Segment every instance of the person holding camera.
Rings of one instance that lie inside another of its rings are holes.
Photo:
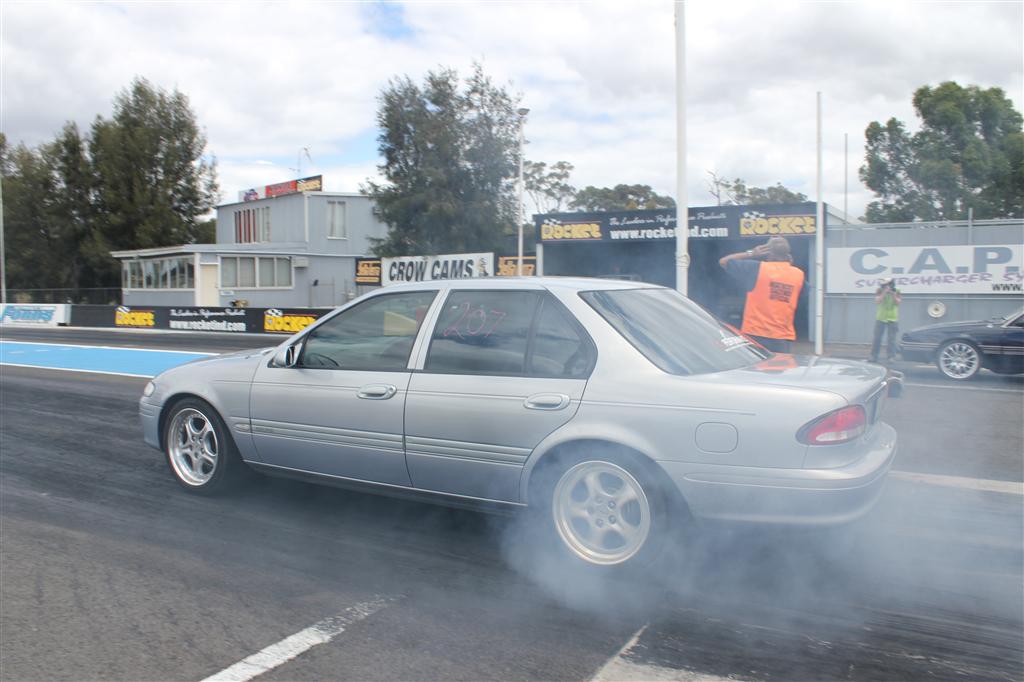
[[[901,293],[896,289],[892,278],[882,278],[875,295],[876,315],[870,361],[877,363],[883,335],[887,335],[887,361],[895,360],[896,348],[896,339],[898,332],[898,309],[901,302]]]
[[[718,262],[747,292],[741,332],[772,352],[790,353],[792,342],[796,337],[793,321],[801,289],[804,282],[804,272],[793,265],[789,242],[783,237],[776,236],[752,249],[724,256]]]

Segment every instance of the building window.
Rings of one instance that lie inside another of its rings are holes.
[[[346,208],[345,202],[339,201],[327,201],[327,237],[333,239],[347,239]]]
[[[194,262],[192,257],[188,256],[170,258],[126,261],[122,263],[122,284],[125,289],[194,289]]]
[[[221,276],[221,288],[292,288],[292,274],[291,261],[290,257],[252,256],[223,256],[221,260],[220,272]]]
[[[234,212],[235,243],[262,243],[269,242],[271,238],[270,207],[266,207],[241,209]]]

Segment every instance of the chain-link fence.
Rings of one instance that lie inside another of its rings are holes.
[[[117,305],[121,304],[121,288],[82,288],[78,289],[66,288],[49,288],[47,289],[7,289],[7,302],[12,303],[63,303]]]

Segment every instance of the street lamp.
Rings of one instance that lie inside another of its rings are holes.
[[[524,207],[523,203],[524,187],[524,148],[525,144],[524,131],[525,119],[530,110],[527,108],[519,108],[517,112],[519,116],[519,145],[518,192],[518,210],[517,214],[518,232],[518,253],[516,274],[521,277],[523,273],[523,216]]]

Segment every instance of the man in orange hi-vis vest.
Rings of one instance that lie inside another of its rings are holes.
[[[767,243],[746,251],[727,255],[719,260],[719,264],[745,288],[747,293],[742,326],[742,332],[771,351],[787,353],[791,351],[791,342],[796,338],[793,322],[799,296],[804,280],[804,272],[793,266],[789,244],[785,238],[776,236],[769,239]]]

